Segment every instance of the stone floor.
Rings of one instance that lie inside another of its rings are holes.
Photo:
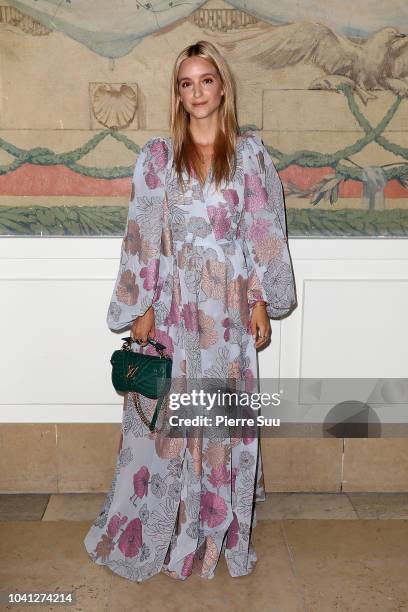
[[[76,604],[68,607],[48,605],[37,609],[94,612],[200,612],[212,607],[216,610],[236,612],[404,612],[408,610],[408,493],[355,493],[345,494],[269,493],[266,501],[258,505],[258,524],[253,532],[253,543],[258,555],[258,564],[250,577],[230,578],[223,557],[219,562],[214,579],[209,582],[194,575],[182,582],[160,574],[141,584],[131,582],[92,562],[84,549],[83,539],[90,525],[101,509],[105,496],[101,494],[26,495],[0,494],[0,591],[75,591]],[[31,606],[3,605],[0,610],[28,611]]]

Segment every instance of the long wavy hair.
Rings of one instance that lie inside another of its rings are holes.
[[[237,117],[236,106],[236,86],[234,77],[226,61],[218,50],[211,42],[201,40],[184,48],[177,57],[173,69],[171,81],[170,108],[170,131],[173,144],[174,158],[173,164],[176,172],[180,188],[184,191],[185,186],[182,174],[185,169],[190,181],[193,169],[202,186],[205,180],[202,163],[202,157],[192,138],[189,126],[190,122],[190,114],[184,109],[179,92],[179,88],[177,80],[180,66],[183,60],[190,57],[197,56],[208,60],[216,69],[221,80],[224,91],[218,111],[219,115],[219,125],[214,143],[212,165],[213,178],[217,189],[223,181],[227,182],[232,179],[236,168],[236,157],[235,152],[237,137],[240,133]]]

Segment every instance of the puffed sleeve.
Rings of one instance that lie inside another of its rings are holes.
[[[296,303],[294,276],[287,241],[287,233],[282,185],[274,164],[264,144],[257,134],[251,133],[247,135],[250,148],[247,156],[244,173],[244,204],[240,224],[240,233],[243,237],[244,253],[248,271],[247,299],[251,310],[256,301],[263,300],[267,303],[267,313],[270,318],[280,318],[292,310]]]
[[[130,327],[135,318],[144,314],[153,303],[158,281],[164,211],[165,185],[165,176],[169,154],[169,150],[165,139],[157,137],[147,141],[141,150],[136,162],[132,180],[132,188],[124,237],[122,241],[119,268],[107,314],[107,325],[112,331]]]

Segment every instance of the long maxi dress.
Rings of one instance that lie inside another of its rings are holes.
[[[248,132],[238,139],[236,147],[237,165],[233,180],[216,191],[211,170],[202,188],[195,174],[184,194],[179,188],[173,167],[172,140],[168,137],[153,137],[142,147],[135,166],[126,229],[121,248],[120,265],[107,315],[107,324],[111,330],[125,330],[152,305],[155,317],[155,339],[164,344],[173,360],[172,377],[229,379],[238,377],[250,391],[257,383],[257,355],[250,328],[250,310],[257,300],[266,300],[269,318],[281,318],[296,305],[293,271],[288,249],[282,186],[272,159],[257,133]],[[160,572],[184,581],[192,572],[211,580],[220,555],[224,554],[229,573],[234,577],[250,574],[258,558],[251,542],[252,529],[256,524],[256,502],[266,500],[259,436],[191,438],[187,437],[164,437],[147,429],[136,412],[131,394],[125,394],[121,433],[114,477],[103,507],[84,539],[85,548],[93,561],[132,581],[142,582]],[[132,344],[132,350],[157,355],[153,347]],[[141,407],[153,414],[155,400],[147,400]]]

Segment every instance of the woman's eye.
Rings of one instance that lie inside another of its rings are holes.
[[[208,78],[204,79],[205,84],[206,83],[210,83],[211,84],[215,81],[211,78]],[[188,82],[183,82],[181,85],[182,88],[185,88],[185,86],[189,86],[191,84]]]

